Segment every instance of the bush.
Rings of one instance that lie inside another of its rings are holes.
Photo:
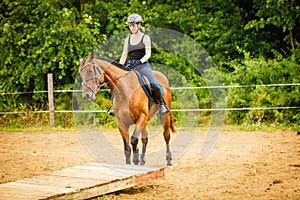
[[[300,90],[299,86],[281,85],[267,86],[267,84],[281,84],[300,83],[300,67],[293,58],[286,59],[277,54],[276,59],[268,60],[262,57],[258,58],[251,58],[246,56],[244,61],[240,62],[233,61],[229,64],[234,70],[232,73],[224,75],[227,85],[244,85],[247,87],[242,87],[229,89],[227,95],[228,107],[233,108],[264,108],[271,107],[275,108],[279,107],[278,109],[266,110],[261,109],[257,110],[241,111],[229,111],[227,117],[229,122],[252,124],[265,122],[279,124],[299,124],[299,109],[280,109],[280,107],[296,107],[300,105]]]

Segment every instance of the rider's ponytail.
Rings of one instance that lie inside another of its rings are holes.
[[[140,31],[143,33],[145,33],[145,27],[141,26],[140,27]]]

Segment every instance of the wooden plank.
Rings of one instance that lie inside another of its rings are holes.
[[[117,165],[100,165],[97,163],[89,163],[88,165],[82,166],[76,166],[72,168],[81,169],[87,171],[97,171],[99,170],[104,173],[108,173],[110,175],[119,175],[123,176],[129,174],[129,175],[133,175],[139,173],[144,173],[157,170],[157,168],[148,168],[140,166],[140,167],[135,166]]]
[[[118,173],[114,173],[109,170],[105,169],[102,171],[91,171],[78,169],[72,168],[69,168],[65,169],[51,173],[54,176],[60,176],[71,177],[80,178],[95,179],[99,179],[101,178],[105,180],[111,178],[109,177],[121,178],[125,176],[124,174]]]
[[[142,176],[135,176],[131,179],[131,183],[135,185],[142,184],[140,183],[145,183],[156,179],[163,178],[165,174],[164,173],[164,169],[158,169],[160,170],[150,172]]]
[[[149,172],[145,175],[136,175],[132,177],[128,178],[125,178],[121,180],[116,181],[112,181],[111,183],[103,185],[95,185],[94,187],[82,189],[81,190],[80,192],[66,194],[61,196],[57,196],[48,199],[62,200],[69,199],[85,199],[90,198],[109,193],[128,188],[132,187],[138,185],[136,184],[144,183],[155,180],[159,178],[163,178],[164,176],[164,169],[160,169],[160,170]],[[147,176],[143,178],[142,179],[143,176]]]
[[[0,198],[7,199],[19,199],[23,197],[27,199],[41,199],[54,195],[58,193],[66,193],[70,192],[75,189],[58,187],[54,186],[49,186],[30,184],[14,182],[9,182],[11,183],[1,184],[0,187]],[[8,198],[5,197],[10,197]]]
[[[0,200],[9,199],[13,200],[24,199],[86,199],[134,186],[141,183],[149,182],[149,181],[164,177],[164,169],[149,168],[141,166],[119,165],[110,165],[98,163],[89,163],[86,165],[72,167],[37,176],[3,184],[0,185]]]
[[[49,175],[42,175],[38,177],[27,178],[22,180],[20,180],[16,182],[22,183],[31,184],[56,186],[68,188],[80,188],[85,186],[88,185],[98,184],[102,182],[104,183],[107,182],[107,178],[106,180],[92,179],[88,179],[72,177],[55,176]]]
[[[88,166],[102,166],[107,167],[113,169],[127,170],[144,171],[153,171],[159,169],[157,168],[153,168],[145,166],[135,165],[125,165],[109,164],[105,164],[99,163],[91,162],[86,165]]]

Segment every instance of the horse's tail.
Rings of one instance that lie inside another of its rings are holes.
[[[170,117],[170,128],[173,133],[176,133],[175,127],[174,124],[175,126],[175,121]]]

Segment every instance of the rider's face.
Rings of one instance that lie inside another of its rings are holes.
[[[130,30],[132,33],[136,33],[138,30],[138,25],[136,24],[130,24],[128,25]]]

